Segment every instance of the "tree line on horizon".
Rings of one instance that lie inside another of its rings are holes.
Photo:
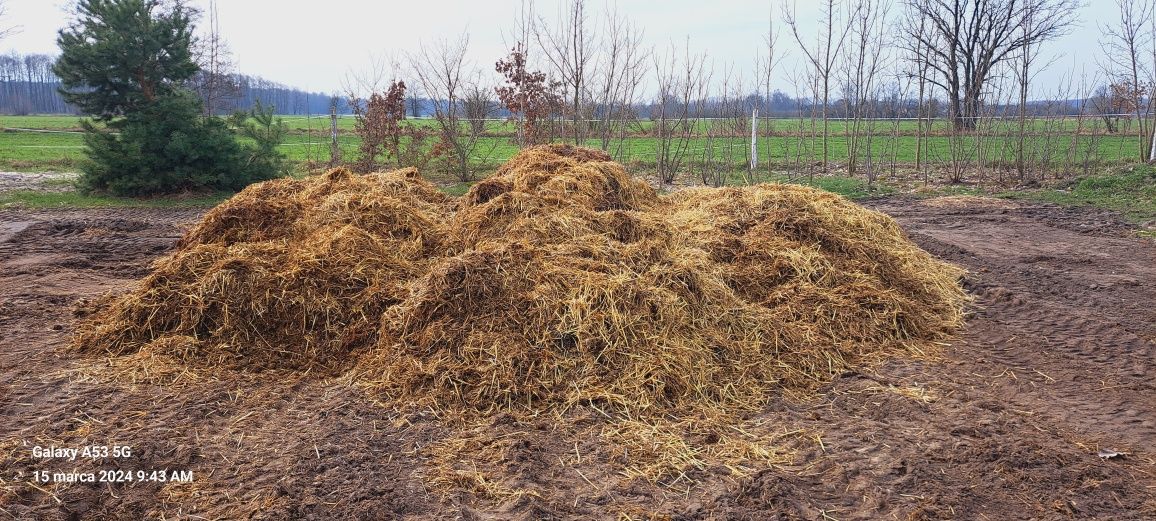
[[[734,137],[775,132],[770,117],[797,117],[795,163],[821,172],[841,163],[852,177],[862,168],[872,182],[879,156],[872,140],[901,133],[899,118],[915,120],[916,168],[942,130],[933,120],[947,121],[952,182],[973,166],[1014,164],[1021,180],[1035,165],[1048,165],[1066,145],[1069,157],[1080,136],[1123,131],[1132,137],[1139,158],[1146,159],[1156,76],[1156,0],[1116,0],[1120,19],[1102,27],[1103,67],[1092,78],[1071,74],[1052,90],[1051,101],[1032,101],[1032,79],[1049,64],[1044,45],[1071,30],[1079,0],[997,0],[946,2],[931,0],[827,0],[822,2],[816,30],[801,30],[796,11],[784,3],[777,18],[773,10],[753,63],[720,62],[692,48],[690,41],[661,48],[647,44],[641,27],[612,8],[591,14],[585,0],[566,0],[554,17],[541,16],[527,0],[510,23],[511,50],[489,67],[468,59],[469,34],[423,40],[365,75],[348,79],[341,94],[325,96],[325,109],[344,105],[355,117],[365,165],[403,163],[400,144],[437,157],[439,169],[466,182],[474,178],[491,119],[505,119],[517,146],[560,140],[600,148],[619,158],[629,138],[644,134],[658,142],[654,160],[661,182],[670,183],[690,166],[707,164],[720,184],[736,163]],[[91,22],[92,9],[135,10],[148,16],[178,13],[186,19],[181,38],[191,64],[173,80],[184,97],[194,98],[202,116],[225,114],[245,103],[261,101],[262,111],[325,113],[308,100],[297,104],[282,88],[281,97],[266,102],[255,89],[270,86],[237,73],[218,25],[215,1],[204,14],[179,1],[119,0],[106,3],[81,2],[79,18],[62,35]],[[71,68],[60,62],[70,55],[63,39],[61,59],[13,60],[8,84],[24,79],[23,97],[53,103],[44,91],[32,88]],[[1029,117],[1079,114],[1075,130],[1052,125],[1042,151],[1034,138],[1039,131]],[[61,78],[59,95],[74,105],[81,95],[104,96],[101,89],[82,78]],[[805,59],[794,71],[780,71],[783,33]],[[1008,162],[1004,144],[994,156],[982,150],[991,136],[1012,144],[1014,160]],[[121,125],[120,113],[98,114],[95,119]],[[403,121],[414,116],[432,118],[435,125],[413,125]],[[790,95],[771,86],[785,78],[794,90]],[[834,153],[830,138],[836,136],[847,144]],[[1069,145],[1053,137],[1069,131]],[[887,152],[894,168],[896,141]],[[754,144],[747,155],[754,173]],[[1104,124],[1085,125],[1085,115]],[[22,95],[15,84],[7,90]]]
[[[0,56],[0,113],[12,115],[51,114],[79,114],[78,110],[64,100],[59,91],[62,83],[52,70],[58,57],[45,54],[23,54],[11,52]],[[251,110],[258,101],[265,106],[275,107],[276,113],[290,115],[323,114],[329,113],[333,95],[306,91],[256,76],[232,73],[229,79],[229,90],[213,105],[213,113],[217,115],[227,115],[237,110]],[[199,72],[189,82],[191,88],[196,92],[199,86],[204,84],[203,72]],[[339,113],[350,114],[350,108],[341,99],[338,104]]]
[[[586,0],[563,0],[554,16],[542,16],[531,0],[524,0],[504,30],[511,50],[491,67],[469,59],[470,33],[425,39],[377,64],[345,89],[364,139],[387,133],[386,143],[418,130],[393,120],[386,100],[397,87],[433,100],[432,117],[437,120],[436,149],[453,157],[451,172],[465,182],[475,177],[468,158],[485,156],[482,120],[500,113],[514,126],[514,142],[521,147],[545,140],[597,146],[617,158],[630,154],[629,140],[642,134],[658,141],[654,162],[660,181],[669,183],[693,166],[707,184],[723,183],[744,156],[753,175],[755,150],[736,149],[735,137],[770,135],[786,126],[794,127],[794,165],[823,173],[836,166],[855,176],[862,170],[870,183],[884,160],[894,168],[901,119],[914,120],[916,169],[924,167],[923,158],[946,153],[951,182],[959,182],[970,169],[1012,169],[1022,182],[1048,171],[1057,160],[1093,168],[1100,135],[1128,135],[1135,159],[1148,160],[1156,81],[1156,0],[1114,0],[1120,18],[1102,26],[1100,67],[1088,74],[1071,71],[1043,89],[1035,80],[1040,71],[1054,64],[1046,45],[1071,31],[1081,6],[1080,0],[820,0],[817,24],[805,27],[790,2],[771,10],[762,42],[751,42],[752,59],[738,64],[694,48],[690,39],[660,47],[647,43],[643,27],[612,7],[591,11]],[[785,46],[804,59],[791,71],[781,66]],[[1076,115],[1071,126],[1061,123],[1030,121],[1041,115]],[[384,160],[402,161],[386,147],[371,146],[362,153],[382,152]],[[798,122],[777,125],[771,118],[794,117]],[[948,144],[939,143],[946,121]],[[786,81],[789,93],[775,89]]]
[[[56,114],[80,114],[76,108],[66,102],[59,92],[61,80],[51,71],[57,56],[45,54],[21,54],[14,51],[0,55],[0,113],[9,115]],[[228,91],[215,102],[213,110],[214,115],[227,115],[237,110],[250,110],[258,102],[282,115],[325,115],[335,104],[338,115],[350,115],[354,113],[346,95],[307,91],[257,76],[230,72]],[[1028,116],[1068,116],[1080,114],[1081,105],[1091,106],[1091,115],[1118,114],[1123,110],[1120,93],[1113,93],[1110,85],[1100,85],[1089,99],[1041,99],[1028,101]],[[779,89],[773,89],[769,96],[756,92],[747,95],[742,103],[766,116],[782,118],[806,117],[816,104],[806,97],[796,98]],[[907,117],[914,113],[919,103],[916,98],[898,99],[899,93],[892,92],[882,99],[869,100],[876,107],[871,111],[881,118]],[[406,116],[418,118],[431,116],[434,102],[428,98],[410,96],[406,101]],[[655,109],[662,101],[637,101],[630,116],[650,120]],[[702,104],[701,117],[720,117],[724,114],[719,97],[715,97]],[[511,112],[500,104],[495,96],[486,118],[499,120],[510,117]],[[849,113],[844,98],[832,100],[829,115],[836,118],[845,118]],[[947,113],[942,100],[932,99],[929,112],[931,118],[945,117]],[[1010,103],[993,108],[995,114],[1015,115],[1018,107]],[[189,82],[195,93],[204,82],[202,71]],[[1141,101],[1147,102],[1147,93]]]

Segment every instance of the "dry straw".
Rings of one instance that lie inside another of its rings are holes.
[[[476,434],[488,414],[499,410],[555,419],[556,427],[607,440],[605,457],[625,479],[645,478],[681,490],[694,481],[687,473],[718,462],[742,476],[751,469],[789,460],[790,451],[778,446],[794,432],[739,419],[782,392],[797,396],[836,375],[890,356],[917,354],[960,328],[965,296],[958,283],[963,271],[935,259],[911,243],[892,219],[820,190],[788,185],[686,190],[662,197],[597,151],[554,144],[525,150],[460,198],[447,197],[411,170],[356,176],[341,168],[307,180],[284,179],[252,186],[208,213],[132,292],[106,298],[81,325],[73,347],[84,352],[117,356],[121,364],[142,363],[145,374],[186,375],[208,367],[260,371],[272,369],[348,375],[365,384],[383,402],[435,410],[460,426],[455,435],[428,448],[435,486],[464,488],[494,500],[530,494],[496,467],[509,443]],[[609,419],[604,425],[577,428],[580,405]],[[159,359],[178,366],[148,368]]]
[[[250,370],[285,369],[354,374],[382,396],[434,408],[484,414],[496,410],[558,410],[584,404],[637,416],[669,410],[743,410],[757,407],[778,390],[806,388],[882,357],[918,352],[961,326],[961,271],[928,255],[910,242],[892,219],[817,189],[788,185],[686,190],[662,196],[599,151],[554,145],[527,149],[460,198],[446,197],[411,170],[356,176],[340,168],[307,180],[278,180],[252,186],[208,213],[132,292],[110,299],[83,325],[74,345],[82,351],[122,355],[145,350],[189,363]]]

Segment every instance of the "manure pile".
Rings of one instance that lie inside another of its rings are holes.
[[[523,151],[462,197],[447,197],[411,169],[358,176],[340,168],[306,180],[281,179],[252,186],[209,212],[133,291],[110,299],[82,325],[74,347],[93,354],[127,355],[144,352],[174,358],[190,366],[351,374],[384,397],[438,408],[472,411],[562,409],[584,403],[641,413],[686,407],[736,410],[756,406],[778,389],[806,388],[883,357],[914,353],[954,332],[962,324],[961,270],[935,259],[911,243],[892,219],[822,191],[790,185],[685,190],[662,196],[600,152],[554,144]]]

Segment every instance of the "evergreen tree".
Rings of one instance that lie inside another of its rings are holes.
[[[227,124],[217,117],[202,117],[202,102],[183,86],[199,70],[192,57],[192,11],[180,1],[140,0],[78,0],[75,21],[57,35],[61,53],[54,70],[62,82],[61,92],[65,99],[104,124],[103,128],[85,122],[88,161],[82,165],[84,187],[127,195],[155,194],[190,189],[239,189],[252,182],[282,175],[281,157],[268,142],[259,147],[241,146]]]
[[[274,116],[273,107],[263,105],[258,98],[250,111],[236,111],[231,118],[231,123],[241,136],[250,140],[254,143],[254,147],[249,147],[245,161],[249,168],[264,172],[274,172],[278,175],[287,175],[289,167],[285,164],[284,156],[277,152],[276,147],[282,143],[288,130],[281,118]]]
[[[174,95],[198,70],[191,51],[193,43],[191,13],[180,3],[173,4],[169,10],[161,10],[160,0],[80,0],[77,6],[77,17],[73,24],[59,33],[57,42],[62,51],[54,69],[64,87],[63,98],[85,113],[104,121],[139,111],[161,98]]]

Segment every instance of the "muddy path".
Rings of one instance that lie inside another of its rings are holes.
[[[11,191],[61,192],[75,190],[73,184],[79,176],[74,173],[39,172],[35,173],[15,172],[0,172],[0,193]]]
[[[547,421],[525,423],[498,416],[486,427],[491,440],[519,433],[521,442],[495,445],[500,463],[476,470],[529,493],[510,496],[477,488],[446,491],[430,485],[434,473],[427,449],[447,438],[451,429],[432,415],[402,414],[373,404],[348,380],[273,373],[181,372],[139,361],[132,365],[76,357],[66,352],[77,302],[128,287],[168,250],[200,212],[193,210],[0,211],[0,519],[627,519],[1103,519],[1156,519],[1156,248],[1108,213],[967,198],[922,200],[887,198],[866,203],[895,217],[920,246],[971,271],[966,283],[977,299],[965,333],[931,360],[895,360],[862,374],[844,374],[812,398],[775,400],[757,419],[805,434],[783,440],[793,460],[737,476],[725,468],[696,469],[694,487],[680,490],[625,478],[610,465],[614,451],[577,432],[552,432]],[[87,445],[132,447],[131,457],[73,460],[33,456],[34,447],[81,447]],[[38,483],[35,471],[75,476],[115,470],[146,473],[143,480],[100,483]],[[1105,460],[1097,455],[1103,448],[1127,454]]]

